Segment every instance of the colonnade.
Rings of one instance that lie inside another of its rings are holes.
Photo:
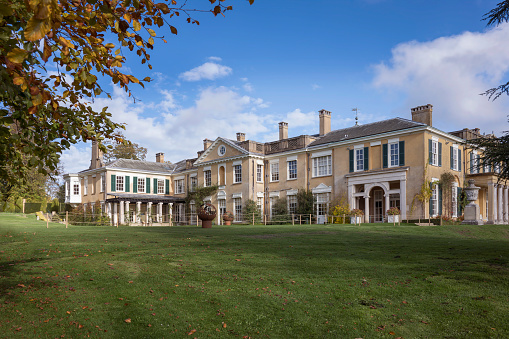
[[[107,214],[113,225],[116,225],[130,223],[148,225],[152,223],[162,223],[164,219],[163,216],[163,202],[157,202],[156,211],[155,215],[152,215],[152,210],[153,202],[146,202],[136,201],[136,207],[134,218],[131,219],[130,208],[130,201],[121,201],[117,202],[107,202],[106,209]],[[167,203],[168,207],[169,223],[172,226],[173,203]],[[141,216],[141,209],[142,203],[146,203],[145,215]],[[127,221],[125,217],[129,218]]]
[[[493,183],[488,183],[488,223],[493,224],[502,224],[508,223],[509,201],[509,187],[505,185]]]

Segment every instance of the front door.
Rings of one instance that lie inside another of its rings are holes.
[[[223,220],[222,217],[223,215],[226,211],[226,200],[224,199],[220,199],[219,201],[218,199],[219,207],[219,211],[218,224],[223,224]]]
[[[383,215],[384,217],[383,208],[383,191],[381,190],[375,190],[374,193],[374,221],[375,223],[379,223],[383,222]]]

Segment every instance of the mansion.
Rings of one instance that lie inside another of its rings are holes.
[[[480,136],[479,129],[444,132],[432,126],[432,106],[428,105],[411,108],[411,119],[395,118],[331,131],[331,112],[324,110],[318,111],[319,129],[317,134],[288,137],[288,122],[279,122],[279,140],[263,143],[246,139],[245,133],[237,133],[236,141],[218,136],[215,140],[204,139],[203,149],[198,151],[196,158],[183,160],[174,164],[165,162],[163,153],[157,153],[155,162],[120,159],[104,165],[97,143],[93,143],[91,164],[89,168],[78,173],[65,175],[66,203],[92,205],[100,204],[103,211],[109,215],[113,224],[143,223],[148,213],[156,222],[184,222],[196,224],[196,207],[192,201],[186,209],[185,197],[197,187],[218,185],[218,191],[205,199],[217,207],[218,211],[215,223],[222,224],[221,216],[226,210],[234,213],[236,222],[242,221],[242,212],[247,200],[253,200],[268,221],[273,214],[272,207],[277,198],[286,198],[289,213],[295,213],[297,206],[297,193],[299,189],[310,190],[315,197],[315,212],[317,221],[323,223],[333,201],[339,197],[346,197],[350,208],[362,209],[365,223],[387,221],[387,210],[393,206],[399,208],[403,220],[433,217],[445,215],[455,218],[461,217],[460,198],[462,189],[467,179],[474,179],[476,186],[481,187],[477,203],[480,207],[481,218],[487,223],[507,223],[509,201],[508,187],[497,182],[496,168],[480,168],[480,152],[467,146],[469,141]],[[423,203],[417,198],[427,180],[432,188],[430,202]],[[449,173],[450,187],[435,185],[444,173]]]

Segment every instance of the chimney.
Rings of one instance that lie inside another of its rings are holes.
[[[432,126],[432,112],[433,106],[430,104],[426,104],[428,105],[420,106],[411,109],[412,117],[412,121],[413,121],[426,124],[430,126]]]
[[[156,154],[156,162],[159,163],[164,163],[164,153],[160,153],[162,152]]]
[[[204,146],[204,150],[206,150],[212,143],[212,141],[208,139],[204,139],[203,142]]]
[[[320,132],[319,130],[319,135],[322,136],[330,132],[331,130],[331,112],[323,109],[319,111],[319,125]]]
[[[245,141],[245,133],[238,132],[236,135],[237,137],[237,141],[241,142]]]
[[[97,140],[93,140],[92,143],[92,149],[91,162],[90,169],[95,169],[99,168],[103,166],[103,153],[99,148],[99,143]]]
[[[288,139],[288,123],[286,122],[280,122],[279,125],[279,140],[281,140]]]

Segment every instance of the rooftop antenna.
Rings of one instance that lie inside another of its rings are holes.
[[[358,108],[354,108],[351,110],[356,112],[355,121],[355,126],[359,125],[358,124]]]

